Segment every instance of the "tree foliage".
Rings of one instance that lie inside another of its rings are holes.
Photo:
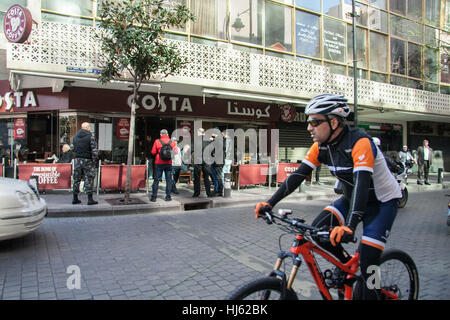
[[[101,83],[107,83],[112,80],[131,77],[133,81],[133,96],[131,110],[126,179],[124,203],[130,203],[131,168],[133,155],[136,101],[139,89],[143,81],[151,80],[156,78],[160,80],[175,73],[188,62],[179,54],[174,44],[164,40],[162,36],[166,30],[175,27],[181,28],[190,20],[196,19],[188,9],[179,3],[162,0],[104,0],[100,13],[100,27],[97,36],[101,40],[102,56],[104,62],[101,73],[98,79]]]
[[[135,81],[138,86],[145,80],[149,80],[158,75],[163,78],[174,73],[186,63],[185,59],[179,55],[174,45],[163,40],[162,36],[167,29],[175,27],[183,27],[187,21],[194,19],[193,15],[183,5],[161,0],[126,0],[122,1],[112,0],[105,0],[100,13],[101,20],[100,25],[102,31],[98,35],[101,40],[103,57],[105,62],[99,80],[103,83],[123,77],[125,69]]]

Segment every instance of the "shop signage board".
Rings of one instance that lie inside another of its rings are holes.
[[[38,164],[32,163],[34,164],[19,164],[18,169],[19,179],[28,181],[32,175],[38,177],[38,182],[39,190],[64,189],[71,189],[72,168],[72,164]]]
[[[10,42],[17,43],[21,43],[25,42],[28,38],[31,32],[33,22],[31,12],[26,8],[19,5],[12,5],[7,11],[4,18],[3,24],[4,28],[4,32],[6,39]]]
[[[116,135],[118,139],[123,139],[127,140],[129,136],[130,126],[130,119],[128,118],[120,118],[117,120]]]
[[[287,177],[291,174],[296,170],[297,170],[300,165],[299,163],[280,163],[278,164],[277,179],[277,183],[281,183],[285,181]]]
[[[26,118],[18,118],[14,119],[14,139],[25,139],[26,137]]]

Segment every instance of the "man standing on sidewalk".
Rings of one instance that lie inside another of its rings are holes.
[[[423,140],[423,146],[419,146],[417,150],[417,159],[418,171],[417,184],[422,185],[422,177],[424,177],[425,183],[426,185],[430,185],[429,180],[429,169],[432,164],[433,150],[429,146],[429,142],[427,139]]]
[[[165,129],[160,130],[160,139],[155,140],[151,151],[152,155],[156,156],[155,160],[155,164],[154,181],[152,186],[152,190],[151,201],[156,202],[157,193],[158,191],[159,181],[162,176],[163,171],[166,179],[166,194],[165,201],[171,201],[172,181],[172,156],[173,152],[177,152],[174,150],[175,142],[171,141],[168,135],[168,131]]]
[[[73,180],[74,180],[73,187],[73,197],[72,204],[78,204],[82,202],[77,198],[80,191],[80,184],[83,179],[85,182],[85,189],[88,196],[88,205],[94,205],[99,203],[93,199],[93,185],[96,172],[96,165],[98,162],[98,150],[95,138],[91,132],[90,125],[87,121],[81,124],[81,129],[76,134],[73,139],[73,143],[75,156]]]

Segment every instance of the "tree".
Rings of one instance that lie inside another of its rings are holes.
[[[196,19],[184,5],[173,2],[161,0],[104,0],[100,14],[101,19],[99,31],[96,36],[101,40],[102,56],[104,63],[98,80],[104,84],[112,80],[124,78],[127,72],[132,81],[133,98],[132,100],[128,149],[126,181],[124,202],[129,204],[130,200],[131,167],[133,155],[133,144],[135,133],[135,115],[139,90],[142,83],[156,78],[162,79],[176,72],[188,62],[178,52],[175,45],[164,40],[162,36],[167,29],[175,27],[182,28],[190,20]]]

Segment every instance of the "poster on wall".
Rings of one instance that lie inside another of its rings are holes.
[[[128,139],[129,135],[130,127],[130,119],[128,118],[118,118],[117,120],[116,135],[118,139]]]
[[[25,125],[26,127],[26,119],[24,118],[18,118],[14,119],[14,139],[25,139],[26,137],[26,133],[25,135],[26,130]]]

